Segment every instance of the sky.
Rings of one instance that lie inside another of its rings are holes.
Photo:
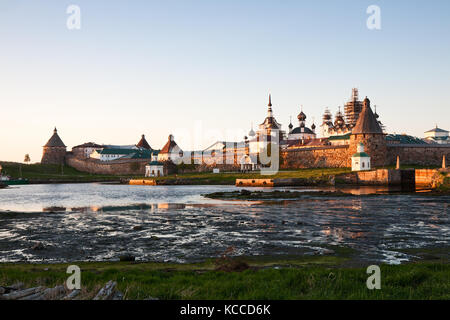
[[[450,130],[450,1],[402,1],[348,0],[344,1],[194,0],[135,1],[73,0],[0,0],[0,161],[23,161],[25,154],[30,154],[32,162],[40,162],[42,147],[52,135],[55,126],[68,149],[84,142],[112,144],[136,144],[144,133],[152,148],[161,149],[170,133],[183,150],[202,150],[217,140],[237,141],[263,121],[267,113],[268,94],[272,93],[273,113],[286,130],[291,116],[296,127],[301,105],[307,117],[307,125],[320,125],[325,106],[334,114],[350,97],[352,88],[357,87],[362,98],[368,96],[390,133],[403,133],[423,137],[423,132],[437,126]],[[370,15],[366,11],[371,4],[380,7],[381,29],[368,29],[366,22]],[[80,7],[80,29],[67,29],[67,21],[71,14],[66,12],[70,4]]]

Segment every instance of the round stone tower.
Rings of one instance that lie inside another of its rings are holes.
[[[65,160],[66,152],[66,147],[65,145],[57,133],[57,129],[55,127],[54,133],[47,143],[43,147],[43,155],[41,161],[42,164],[64,164]]]
[[[370,100],[366,97],[363,103],[363,108],[353,129],[350,137],[349,158],[356,152],[360,142],[365,146],[365,151],[371,158],[371,167],[384,166],[387,164],[387,147],[384,133],[377,120],[370,106]]]

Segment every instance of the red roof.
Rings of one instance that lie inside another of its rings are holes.
[[[145,136],[143,133],[141,139],[136,146],[142,148],[149,150],[153,150],[152,149],[148,143],[145,138]]]
[[[175,142],[172,135],[169,135],[168,141],[167,142],[164,146],[159,153],[162,154],[164,154],[171,153],[174,148],[177,147],[179,148]],[[180,150],[181,152],[181,149]]]

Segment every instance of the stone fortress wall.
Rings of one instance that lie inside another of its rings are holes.
[[[66,148],[64,147],[44,147],[43,156],[41,162],[41,163],[46,164],[63,164],[65,160],[66,154]]]
[[[280,153],[280,170],[311,168],[343,168],[351,166],[351,156],[353,151],[350,145],[342,145],[338,146],[326,146],[287,150]],[[378,152],[379,149],[368,148],[367,153],[376,159],[374,167],[378,167],[391,165],[395,165],[397,156],[399,156],[401,164],[431,166],[441,166],[444,154],[446,159],[450,159],[450,145],[386,145],[380,148],[385,152]],[[80,159],[69,154],[66,158],[66,164],[80,171],[98,174],[117,175],[145,175],[145,166],[149,161],[149,159],[117,160],[105,162],[94,159]],[[233,164],[202,165],[179,167],[179,173],[184,172],[211,172],[213,168],[218,168],[222,171],[238,171],[240,167],[238,163]]]
[[[371,157],[373,167],[391,166],[396,164],[397,156],[399,156],[400,164],[426,166],[441,166],[443,158],[450,159],[450,145],[382,145],[378,139],[374,139],[377,147],[373,148],[370,140],[366,138],[365,143],[366,151]],[[351,167],[351,156],[355,151],[348,145],[321,147],[288,150],[281,153],[281,159],[280,169],[286,169],[317,168],[336,168]]]
[[[281,152],[280,159],[280,169],[292,169],[315,168],[334,168],[351,167],[351,160],[348,155],[349,151],[349,145],[343,145],[341,146],[326,146],[310,148],[292,149]]]
[[[96,159],[89,158],[87,159],[82,159],[73,155],[68,155],[66,158],[66,164],[82,172],[86,172],[95,174],[116,175],[128,175],[145,176],[145,167],[150,161],[150,159],[132,159],[107,161],[107,162]],[[205,172],[211,172],[214,168],[218,168],[222,171],[238,171],[241,165],[235,164],[209,165],[205,164],[193,166],[180,166],[176,168],[172,165],[166,164],[168,165],[164,165],[164,170],[169,170],[173,173],[182,173]]]
[[[76,157],[72,155],[68,155],[66,158],[66,164],[82,172],[86,172],[95,174],[114,175],[134,175],[141,176],[145,175],[145,167],[149,160],[150,159],[136,159],[120,160],[110,161],[106,162],[95,159],[81,159]]]
[[[429,145],[398,145],[387,145],[387,163],[390,165],[396,164],[397,155],[399,156],[400,164],[414,165],[427,166],[442,166],[443,155],[449,162],[450,158],[450,144],[442,145],[437,144]]]

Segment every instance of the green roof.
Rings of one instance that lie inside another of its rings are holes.
[[[363,152],[359,152],[361,153],[357,153],[353,154],[352,158],[353,157],[370,157],[367,153]]]
[[[96,150],[102,155],[120,155],[125,156],[122,158],[135,159],[147,159],[151,158],[152,153],[154,153],[153,151],[145,149],[127,149],[113,148],[109,148],[111,149]]]
[[[163,163],[158,161],[151,161],[151,162],[147,164],[149,165],[163,165]]]
[[[449,131],[441,129],[437,127],[434,128],[425,132],[426,133],[431,132],[435,132],[448,133]]]
[[[335,136],[331,136],[327,139],[332,141],[335,140],[346,140],[350,139],[350,137],[351,133],[346,133],[348,134]]]
[[[137,149],[126,149],[113,148],[109,149],[104,149],[99,152],[101,154],[113,154],[126,155],[134,153],[138,151]]]
[[[139,150],[134,150],[134,154],[131,157],[131,159],[146,159],[151,158],[151,156],[153,152],[149,150],[145,149],[141,149]]]
[[[402,144],[427,144],[422,139],[415,137],[407,135],[397,134],[388,134],[386,137],[386,141],[389,142],[396,142]]]

